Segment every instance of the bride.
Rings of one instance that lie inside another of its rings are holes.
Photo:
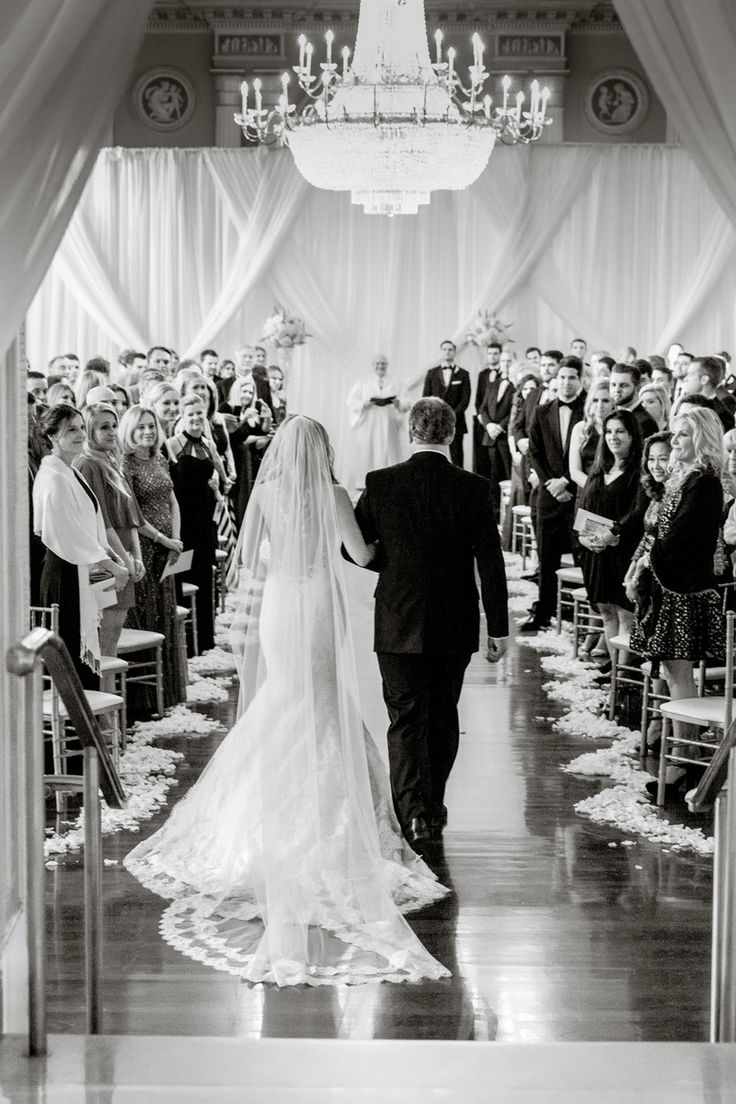
[[[265,456],[247,509],[237,551],[239,607],[230,632],[241,680],[238,719],[191,791],[181,800],[161,829],[126,856],[125,865],[143,884],[170,901],[160,926],[165,939],[186,955],[250,981],[312,985],[445,977],[449,972],[426,951],[402,915],[443,897],[447,891],[403,839],[392,808],[387,775],[377,749],[362,722],[340,546],[361,566],[371,561],[376,550],[363,542],[345,489],[335,483],[327,434],[319,423],[303,415],[285,420]]]

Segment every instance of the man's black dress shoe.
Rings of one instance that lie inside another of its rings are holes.
[[[423,817],[417,817],[411,819],[404,830],[404,835],[410,846],[416,849],[429,845],[432,841],[432,834],[427,820]]]
[[[536,632],[545,630],[551,627],[551,620],[541,620],[535,616],[532,616],[518,626],[520,632]]]

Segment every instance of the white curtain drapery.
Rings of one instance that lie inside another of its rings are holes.
[[[736,102],[736,4],[729,0],[614,0],[616,10],[645,70],[685,146],[696,161],[707,184],[731,222],[736,228],[736,120],[733,109]]]
[[[0,301],[4,305],[0,322],[0,352],[5,352],[19,328],[25,311],[45,273],[75,207],[129,75],[129,67],[142,38],[150,5],[149,0],[110,3],[106,0],[4,0],[0,8],[0,176]]]
[[[325,420],[341,456],[349,441],[345,398],[352,383],[367,371],[373,353],[386,352],[392,375],[414,383],[414,394],[442,339],[456,334],[459,346],[477,309],[494,309],[508,323],[520,354],[529,343],[568,350],[571,338],[579,335],[616,355],[626,343],[644,354],[664,351],[673,338],[702,353],[735,346],[736,273],[732,264],[736,235],[686,151],[667,146],[499,148],[482,178],[465,193],[440,193],[416,216],[389,220],[364,215],[346,196],[304,187],[287,151],[185,150],[102,150],[73,222],[28,315],[27,342],[32,366],[43,365],[53,353],[75,350],[84,358],[100,353],[114,360],[121,347],[165,343],[184,353],[212,346],[226,357],[241,340],[257,341],[276,302],[305,319],[310,340],[294,351],[289,390],[290,405]],[[482,359],[474,347],[459,348],[459,361],[475,373]]]

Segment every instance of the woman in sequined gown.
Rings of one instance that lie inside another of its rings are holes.
[[[160,632],[164,635],[163,654],[164,704],[168,707],[184,700],[186,695],[186,675],[178,645],[175,584],[172,575],[161,581],[161,575],[170,558],[179,554],[183,547],[179,537],[179,512],[167,463],[160,450],[165,436],[153,410],[136,404],[122,416],[119,430],[124,470],[146,524],[138,530],[145,575],[136,585],[136,602],[128,617],[128,627]],[[153,709],[153,694],[149,703]]]

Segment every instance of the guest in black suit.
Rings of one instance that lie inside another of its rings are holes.
[[[509,479],[511,471],[511,463],[508,436],[508,431],[515,389],[509,380],[507,366],[502,364],[496,376],[487,385],[484,398],[477,416],[483,433],[483,446],[488,456],[487,469],[492,488],[492,497],[496,519],[500,517],[500,482]]]
[[[438,398],[424,398],[415,403],[408,419],[414,455],[407,461],[366,475],[366,488],[356,506],[356,517],[367,542],[378,541],[374,647],[378,655],[389,718],[388,744],[393,800],[405,837],[416,849],[440,837],[448,813],[444,805],[445,786],[459,745],[458,703],[467,664],[479,645],[480,618],[475,572],[477,566],[488,633],[486,658],[493,663],[505,653],[508,628],[506,579],[498,532],[494,522],[488,481],[448,463],[456,420],[450,407]]]
[[[485,396],[489,381],[496,378],[502,350],[501,344],[497,342],[489,342],[486,351],[486,366],[480,372],[477,381],[475,399],[475,414],[473,422],[473,470],[478,474],[490,479],[490,462],[486,442],[486,437],[484,427],[480,421],[479,415]]]
[[[639,397],[639,393],[641,382],[641,372],[637,364],[619,363],[614,364],[609,381],[610,394],[616,408],[627,410],[634,414],[638,422],[642,440],[659,431],[659,427],[641,404]]]
[[[271,396],[267,373],[257,365],[256,349],[252,346],[243,343],[237,346],[235,353],[235,361],[236,379],[233,384],[240,380],[253,380],[256,397],[270,407],[271,403]],[[230,405],[236,405],[238,391],[231,387],[227,400]]]
[[[425,378],[423,397],[439,397],[449,405],[455,414],[455,435],[450,447],[450,456],[453,463],[463,468],[463,442],[467,429],[465,413],[471,399],[471,386],[468,372],[455,364],[456,346],[451,340],[444,340],[440,346],[442,359],[439,365],[429,370]]]
[[[717,357],[703,356],[694,359],[689,366],[683,382],[682,397],[698,394],[710,399],[713,404],[713,409],[718,416],[725,432],[734,428],[734,405],[732,397],[726,392],[727,402],[723,401],[718,392],[724,373],[723,364]]]
[[[569,470],[570,438],[573,426],[583,419],[584,395],[582,388],[583,363],[578,357],[570,356],[562,359],[557,375],[558,397],[547,404],[538,406],[531,422],[529,433],[529,451],[531,463],[539,482],[537,505],[537,537],[539,553],[539,598],[535,612],[521,627],[522,631],[537,631],[549,625],[556,606],[556,572],[560,566],[562,554],[572,550],[572,533],[576,487]]]

